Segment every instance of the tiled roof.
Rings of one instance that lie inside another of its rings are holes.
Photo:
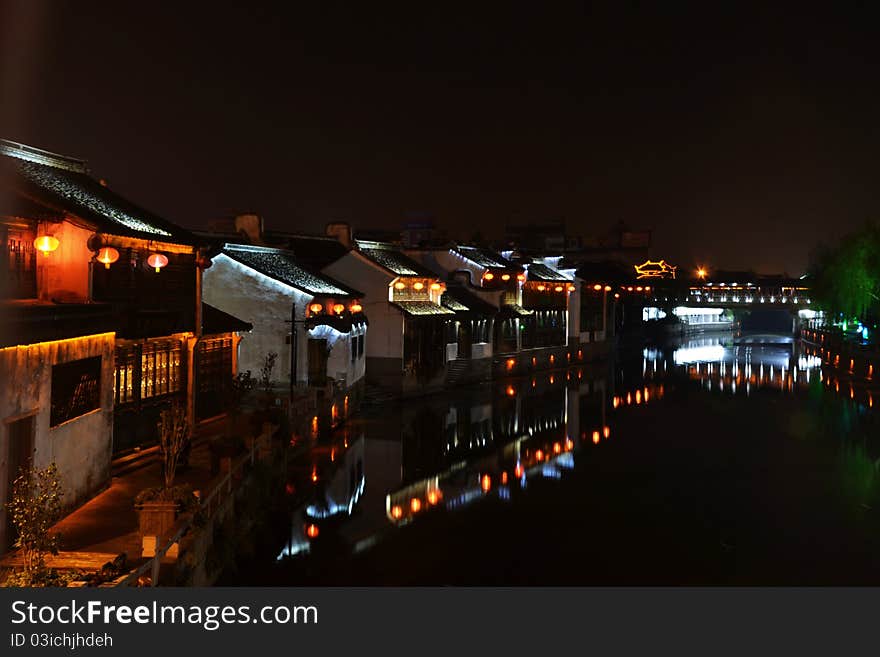
[[[279,249],[230,244],[225,244],[221,252],[236,261],[269,277],[313,295],[344,297],[361,297],[363,294],[325,275],[308,269],[300,264],[291,252]]]
[[[477,265],[487,268],[498,268],[515,269],[519,268],[518,266],[499,255],[489,250],[476,247],[462,246],[457,246],[452,249]]]
[[[571,279],[547,266],[539,263],[528,264],[527,275],[528,280],[548,282],[563,281],[570,281]]]
[[[214,335],[222,333],[251,331],[253,328],[252,324],[244,321],[206,303],[202,303],[202,330],[205,335]]]
[[[473,294],[469,293],[464,287],[457,285],[450,285],[441,298],[441,305],[457,312],[462,313],[470,313],[491,316],[497,314],[498,310],[496,307]]]
[[[451,310],[429,301],[399,301],[391,303],[402,310],[407,314],[414,316],[453,315],[456,314]]]
[[[358,240],[358,249],[362,254],[397,276],[415,276],[436,278],[436,274],[427,269],[392,246],[385,243]]]
[[[110,234],[192,245],[197,242],[195,236],[182,228],[130,202],[90,176],[85,162],[0,139],[0,158],[4,173],[10,173],[9,183],[15,191],[33,203],[60,214],[71,214],[95,225],[97,229]]]
[[[500,310],[500,315],[507,317],[524,317],[532,315],[534,311],[526,309],[519,305],[512,304],[508,305],[504,305]]]

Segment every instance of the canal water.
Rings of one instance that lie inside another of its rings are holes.
[[[240,572],[240,583],[305,585],[880,584],[880,441],[870,382],[834,370],[787,335],[723,334],[658,346],[643,346],[619,353],[614,362],[557,369],[419,399],[371,407],[291,468],[287,491],[296,502],[289,538],[270,562],[255,563]]]

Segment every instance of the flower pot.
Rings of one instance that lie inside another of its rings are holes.
[[[168,538],[177,518],[181,505],[175,501],[153,501],[139,504],[137,508],[139,523],[139,532],[142,538],[142,557],[154,557],[157,549],[162,547],[159,542]]]

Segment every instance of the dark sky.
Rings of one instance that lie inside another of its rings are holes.
[[[184,225],[203,226],[210,218],[243,211],[259,211],[273,227],[319,232],[329,220],[347,220],[360,227],[398,227],[408,212],[428,212],[454,235],[468,237],[476,230],[498,237],[506,223],[564,218],[572,233],[597,234],[621,219],[633,228],[654,229],[654,255],[678,264],[800,273],[814,244],[831,241],[880,214],[877,169],[880,110],[875,17],[848,2],[847,15],[830,2],[821,15],[768,7],[746,12],[735,2],[727,14],[710,2],[672,9],[605,11],[534,2],[513,10],[510,5],[415,3],[381,12],[375,3],[289,2],[263,6],[184,3],[0,0],[0,132],[8,138],[87,159],[95,173],[131,199]]]

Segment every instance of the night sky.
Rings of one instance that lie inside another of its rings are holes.
[[[599,234],[621,220],[633,229],[654,229],[653,255],[685,267],[696,265],[800,274],[814,245],[831,241],[880,214],[877,177],[880,107],[875,17],[865,12],[806,14],[781,7],[745,13],[737,2],[726,15],[718,7],[607,12],[581,8],[548,10],[543,3],[477,9],[469,4],[415,3],[381,12],[370,2],[357,9],[325,1],[223,9],[221,3],[0,2],[0,135],[89,160],[93,172],[129,198],[184,225],[201,228],[212,218],[250,210],[264,215],[270,227],[319,232],[328,220],[348,220],[358,227],[398,228],[409,213],[429,214],[453,236],[468,238],[476,231],[499,238],[505,224],[565,219],[571,233]]]

